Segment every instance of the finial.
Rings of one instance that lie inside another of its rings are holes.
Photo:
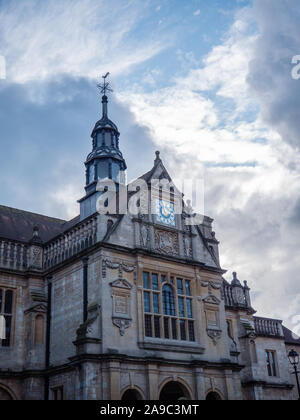
[[[154,162],[156,164],[161,161],[160,156],[160,151],[156,151],[155,154],[156,154],[156,158]]]
[[[108,100],[107,95],[106,97],[107,92],[113,92],[113,90],[110,86],[110,83],[106,81],[107,77],[111,74],[108,72],[107,71],[106,75],[102,76],[103,80],[103,83],[99,83],[97,86],[103,96],[102,97],[102,104],[103,114],[103,118],[107,117],[107,106]]]
[[[235,280],[237,277],[237,273],[235,272],[233,272],[233,279]]]
[[[41,243],[42,241],[39,235],[39,228],[38,226],[34,226],[33,229],[33,234],[30,242],[33,243]]]

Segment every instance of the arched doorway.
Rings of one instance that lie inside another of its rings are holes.
[[[186,400],[190,400],[191,398],[189,393],[185,386],[178,382],[172,381],[166,384],[162,389],[160,393],[159,400],[162,401],[173,401]]]
[[[4,389],[5,388],[0,387],[0,401],[10,400],[14,400],[13,399],[9,392]]]
[[[222,400],[221,396],[216,392],[209,392],[206,397],[206,400],[209,401],[209,400],[213,401]]]
[[[143,399],[141,395],[137,390],[133,389],[128,389],[123,395],[121,399],[123,401],[138,401]]]

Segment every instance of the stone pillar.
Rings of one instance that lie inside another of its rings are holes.
[[[197,367],[194,369],[195,381],[195,399],[198,400],[205,400],[206,396],[205,381],[204,373],[204,369],[202,368]]]
[[[121,396],[120,395],[120,362],[116,361],[112,361],[108,363],[108,367],[110,380],[110,400],[120,400]]]
[[[233,376],[232,371],[230,370],[225,370],[225,380],[227,392],[227,399],[230,400],[235,400],[237,399],[234,391]]]
[[[148,394],[147,399],[150,400],[158,400],[159,398],[158,391],[159,393],[158,384],[158,372],[157,365],[155,364],[149,364],[148,367]]]

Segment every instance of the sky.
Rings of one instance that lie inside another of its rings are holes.
[[[153,168],[154,150],[160,150],[162,159],[172,177],[204,178],[205,192],[205,213],[214,219],[214,229],[220,244],[221,266],[227,270],[226,279],[230,280],[232,271],[237,271],[240,280],[247,280],[252,290],[252,304],[259,314],[285,320],[285,324],[300,335],[300,135],[300,79],[292,78],[292,58],[300,53],[300,4],[298,0],[153,0],[21,0],[0,0],[0,204],[70,220],[79,213],[77,200],[84,195],[85,172],[83,163],[91,148],[90,132],[100,115],[101,100],[96,85],[101,75],[109,71],[114,92],[110,99],[109,114],[121,132],[120,147],[127,162],[129,180]]]

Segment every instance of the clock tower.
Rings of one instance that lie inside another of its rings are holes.
[[[80,218],[83,220],[96,212],[96,204],[101,192],[97,191],[97,182],[106,179],[114,180],[118,189],[119,184],[125,184],[126,180],[125,173],[127,166],[119,147],[119,140],[120,134],[117,127],[108,117],[108,98],[106,92],[113,92],[106,80],[108,73],[103,78],[103,83],[98,85],[102,95],[102,118],[96,123],[91,135],[92,139],[92,152],[88,155],[85,163],[86,171],[86,184],[85,188],[86,194],[80,201]]]

